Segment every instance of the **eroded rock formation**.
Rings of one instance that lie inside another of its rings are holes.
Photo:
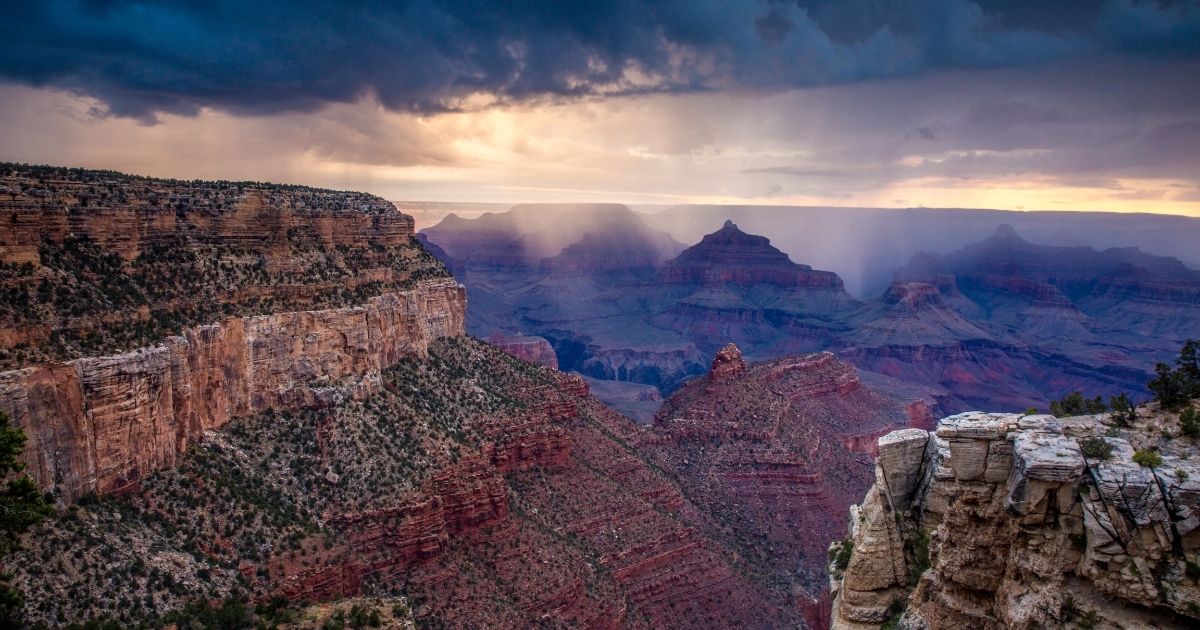
[[[552,369],[558,369],[559,365],[554,349],[545,338],[537,336],[517,335],[513,336],[497,333],[488,337],[488,342],[505,352],[521,359],[546,366]]]
[[[464,334],[465,292],[413,239],[413,220],[382,199],[370,195],[272,184],[159,180],[110,172],[7,164],[0,166],[0,210],[9,226],[0,235],[0,404],[26,432],[25,459],[36,482],[66,503],[92,492],[103,494],[129,489],[148,473],[170,465],[202,432],[224,426],[230,419],[271,409],[292,410],[363,398],[379,391],[381,371],[406,357],[423,357],[433,339]]]
[[[933,432],[907,428],[881,437],[873,484],[861,504],[851,510],[851,538],[832,547],[833,628],[874,628],[890,620],[906,628],[1027,628],[1066,627],[1077,621],[1095,627],[1101,622],[1123,627],[1192,627],[1200,617],[1200,572],[1195,569],[1200,549],[1200,467],[1191,461],[1191,437],[1162,444],[1162,463],[1152,469],[1133,462],[1134,444],[1147,449],[1163,440],[1164,424],[1175,415],[1149,410],[1131,427],[1122,427],[1105,416],[1058,419],[1042,415],[968,413],[943,418]]]
[[[795,608],[819,628],[823,624],[822,604],[827,540],[841,537],[846,529],[842,518],[854,497],[870,485],[871,463],[866,450],[857,447],[863,436],[877,436],[903,426],[909,419],[901,403],[861,385],[855,369],[827,352],[746,366],[737,347],[731,344],[717,353],[709,377],[692,380],[666,401],[655,420],[655,432],[647,432],[639,449],[678,480],[687,498],[711,514],[721,526],[718,535],[749,558],[761,579],[792,598]]]
[[[71,501],[89,492],[108,493],[126,489],[149,472],[171,465],[188,444],[204,431],[221,427],[232,418],[271,409],[290,410],[364,398],[380,389],[380,370],[408,356],[426,356],[428,344],[439,337],[464,334],[465,290],[451,279],[425,282],[415,289],[369,298],[364,306],[239,318],[190,328],[158,345],[120,354],[38,365],[0,373],[0,404],[27,433],[25,456],[30,472],[42,488],[55,491],[62,500]]]

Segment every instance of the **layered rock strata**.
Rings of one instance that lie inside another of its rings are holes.
[[[214,324],[192,327],[158,345],[121,354],[42,364],[0,373],[0,404],[27,433],[25,456],[31,474],[42,488],[54,491],[66,502],[91,492],[105,494],[128,488],[148,472],[169,466],[201,432],[223,426],[232,418],[271,409],[286,410],[328,405],[346,399],[360,399],[379,391],[381,370],[408,356],[425,357],[429,343],[440,337],[464,334],[465,290],[452,280],[428,281],[411,290],[377,296],[356,307],[235,318]]]
[[[872,466],[869,457],[856,447],[861,435],[879,435],[906,425],[908,415],[900,402],[872,391],[860,383],[854,368],[826,352],[747,366],[737,346],[730,344],[716,354],[708,377],[693,380],[665,402],[655,421],[655,431],[644,436],[639,450],[652,456],[655,463],[678,479],[686,498],[711,514],[720,526],[717,535],[748,558],[761,580],[791,598],[794,608],[814,625],[821,626],[828,606],[821,606],[827,540],[842,536],[850,498],[869,487]]]
[[[880,438],[874,483],[862,503],[851,510],[851,537],[832,548],[833,628],[874,628],[890,620],[906,628],[1042,628],[1106,622],[1125,626],[1192,627],[1200,617],[1200,571],[1195,569],[1200,547],[1200,467],[1188,459],[1189,445],[1173,445],[1154,469],[1134,463],[1132,443],[1161,438],[1134,430],[1106,427],[1104,417],[1066,418],[971,412],[942,419],[934,432],[906,428]]]
[[[512,336],[497,333],[489,336],[488,343],[515,357],[554,369],[559,369],[558,360],[553,348],[545,338],[537,336],[516,335]]]

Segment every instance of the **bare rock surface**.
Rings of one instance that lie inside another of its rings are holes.
[[[1107,415],[1057,419],[1051,416],[971,412],[943,418],[933,432],[905,429],[880,438],[875,483],[851,513],[851,538],[834,546],[831,557],[849,548],[851,556],[832,565],[833,628],[869,628],[891,620],[906,628],[1023,628],[1070,627],[1083,618],[1090,624],[1120,624],[1113,627],[1194,627],[1200,618],[1200,571],[1194,570],[1200,549],[1196,466],[1190,462],[1195,438],[1168,435],[1162,427],[1177,415],[1146,406],[1131,426],[1120,425]],[[1165,463],[1153,470],[1132,461],[1135,447],[1160,449]]]

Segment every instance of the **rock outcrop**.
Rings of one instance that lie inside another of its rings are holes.
[[[711,514],[721,526],[719,535],[747,555],[760,579],[791,597],[797,610],[818,626],[824,617],[820,603],[825,580],[826,541],[844,535],[844,516],[853,498],[870,484],[871,466],[869,457],[856,447],[863,435],[876,436],[904,426],[909,418],[902,403],[863,387],[854,368],[825,352],[746,366],[736,345],[730,344],[717,353],[709,377],[692,380],[666,401],[639,449],[678,480],[687,498]]]
[[[492,345],[513,356],[554,369],[559,367],[557,357],[553,348],[545,338],[537,336],[517,335],[507,335],[496,333],[488,337],[487,341]]]
[[[734,344],[728,344],[717,352],[712,362],[708,376],[710,380],[717,381],[725,380],[739,376],[744,372],[746,367],[740,349]]]
[[[873,484],[861,504],[851,510],[851,538],[832,547],[833,628],[874,628],[890,620],[905,628],[1029,628],[1066,627],[1082,619],[1092,627],[1105,620],[1126,627],[1188,627],[1200,619],[1200,572],[1195,569],[1200,549],[1200,486],[1194,479],[1200,469],[1188,459],[1190,444],[1164,446],[1163,464],[1151,469],[1134,462],[1132,444],[1161,441],[1159,420],[1145,419],[1126,429],[1101,416],[1059,419],[1042,415],[991,414],[975,412],[943,418],[933,432],[907,428],[881,437]]]
[[[191,328],[161,344],[116,355],[83,358],[64,363],[42,364],[0,373],[0,409],[6,410],[29,437],[24,453],[31,474],[42,488],[54,491],[61,500],[70,501],[91,492],[105,494],[128,488],[149,472],[172,465],[188,444],[205,431],[222,427],[229,419],[270,409],[292,410],[365,397],[379,391],[381,370],[406,357],[425,356],[429,343],[440,337],[464,334],[465,290],[452,280],[429,281],[411,290],[370,298],[363,306],[239,318]]]
[[[380,390],[380,371],[407,357],[423,357],[435,338],[464,334],[466,293],[414,239],[412,219],[374,195],[269,184],[162,180],[99,171],[3,164],[0,168],[0,209],[11,226],[0,234],[0,288],[0,405],[28,435],[24,456],[34,480],[66,503],[92,492],[104,494],[130,489],[149,472],[169,466],[202,432],[218,428],[235,418],[268,410],[295,410],[366,397]]]

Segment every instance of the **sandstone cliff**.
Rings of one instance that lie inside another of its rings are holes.
[[[907,428],[880,438],[874,485],[850,514],[851,538],[832,546],[833,628],[876,628],[882,623],[908,628],[1178,627],[1194,627],[1200,618],[1200,481],[1200,468],[1191,459],[1195,439],[1178,435],[1175,414],[1144,409],[1132,427],[1122,426],[1106,415],[1058,419],[1051,416],[969,413],[943,418],[933,432]],[[1152,469],[1133,462],[1134,448],[1161,451],[1162,463]]]
[[[161,344],[116,355],[83,358],[64,363],[48,363],[0,373],[0,408],[7,410],[29,437],[24,453],[32,475],[41,487],[55,491],[61,500],[71,501],[90,492],[111,493],[129,487],[150,471],[169,466],[201,432],[225,425],[231,418],[273,409],[297,409],[364,397],[379,391],[381,370],[408,356],[426,356],[428,344],[439,337],[464,334],[465,290],[451,280],[428,281],[411,290],[371,297],[363,306],[247,317],[189,328]]]
[[[0,233],[0,369],[116,353],[157,344],[190,326],[217,323],[232,317],[363,305],[370,298],[411,288],[421,280],[449,277],[444,267],[414,240],[412,219],[384,200],[367,194],[252,182],[210,182],[151,179],[104,171],[0,164],[0,211],[6,226]]]
[[[441,336],[464,334],[465,292],[413,238],[413,220],[384,200],[368,195],[271,184],[161,180],[101,171],[0,164],[0,210],[9,226],[0,236],[0,404],[29,436],[24,453],[34,480],[66,503],[92,492],[103,494],[129,489],[149,472],[171,465],[197,436],[232,419],[269,409],[292,410],[365,397],[379,390],[381,370],[408,356],[425,356],[429,343]]]

